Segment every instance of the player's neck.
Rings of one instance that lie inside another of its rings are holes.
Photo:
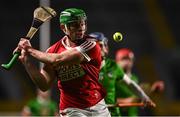
[[[77,45],[73,42],[67,37],[65,41],[66,46],[71,47],[75,47]]]
[[[131,70],[125,70],[125,73],[130,77],[132,75]]]

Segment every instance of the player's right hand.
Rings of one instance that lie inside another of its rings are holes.
[[[149,100],[144,100],[143,102],[145,107],[156,107],[156,105],[152,100],[148,99]]]

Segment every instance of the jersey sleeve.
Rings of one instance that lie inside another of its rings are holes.
[[[93,40],[88,40],[86,41],[79,46],[75,48],[84,56],[84,57],[88,62],[99,57],[100,56],[101,56],[100,48],[98,44]]]
[[[137,83],[138,85],[139,81],[139,78],[134,74],[132,74],[131,79]]]
[[[125,73],[124,73],[123,69],[119,67],[116,65],[117,69],[116,67],[116,74],[117,80],[122,80],[124,76]]]
[[[46,53],[52,53],[52,48],[50,46],[46,51]]]
[[[56,53],[61,43],[60,42],[59,40],[58,42],[57,42],[50,47],[45,51],[48,53]]]

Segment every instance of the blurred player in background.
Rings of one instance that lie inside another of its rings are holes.
[[[139,83],[139,79],[136,75],[132,73],[132,69],[134,64],[134,58],[135,60],[134,54],[130,49],[126,48],[122,48],[117,51],[116,54],[115,59],[116,57],[116,62],[120,68],[122,68],[125,73],[134,81],[137,83]],[[121,81],[121,85],[118,85],[116,90],[122,93],[117,93],[117,102],[120,103],[127,103],[136,102],[138,100],[134,93],[134,92],[131,91],[124,82]],[[151,93],[157,91],[162,92],[164,89],[164,85],[163,81],[156,81],[151,87],[150,83],[144,83],[140,85],[143,89],[143,91],[144,89],[149,96],[150,94]],[[123,116],[138,116],[138,108],[136,107],[126,107],[124,108],[120,108],[120,111]]]
[[[51,99],[50,92],[49,90],[45,92],[40,91],[42,90],[37,89],[37,96],[36,98],[29,101],[24,107],[21,114],[23,116],[54,116],[58,114],[57,104]]]
[[[54,44],[45,52],[40,51],[32,47],[28,39],[21,38],[17,49],[21,50],[21,54],[20,59],[29,75],[34,82],[41,90],[45,91],[49,89],[55,80],[57,80],[58,87],[60,92],[61,92],[60,97],[59,111],[61,116],[66,116],[70,117],[70,116],[74,117],[75,116],[79,117],[90,116],[104,116],[108,117],[110,114],[108,109],[105,103],[104,98],[106,94],[102,86],[98,81],[101,62],[101,53],[99,45],[95,42],[93,38],[85,35],[87,28],[87,18],[86,14],[82,9],[74,8],[68,8],[60,13],[60,29],[64,32],[65,36]],[[30,60],[32,57],[39,62],[45,63],[40,71]]]
[[[155,106],[155,105],[150,99],[138,85],[126,75],[122,69],[118,67],[116,63],[111,58],[110,60],[107,56],[109,52],[108,44],[108,40],[107,39],[104,35],[103,33],[98,32],[94,32],[89,35],[95,38],[96,38],[97,42],[99,42],[101,49],[101,53],[103,61],[102,62],[100,75],[99,80],[102,84],[106,90],[107,92],[107,94],[105,98],[105,102],[108,104],[114,104],[118,103],[116,101],[117,97],[116,97],[118,93],[122,93],[118,90],[117,89],[118,85],[121,85],[121,81],[125,82],[126,84],[127,85],[133,89],[133,91],[135,91],[137,95],[141,97],[144,102],[151,106]],[[120,114],[119,107],[113,107],[109,108],[110,111],[112,116],[120,116]]]

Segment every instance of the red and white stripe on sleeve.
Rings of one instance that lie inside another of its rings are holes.
[[[90,39],[88,40],[87,40],[81,44],[81,45],[76,47],[77,50],[81,53],[82,53],[82,54],[88,62],[91,60],[91,59],[86,52],[90,50],[94,47],[95,47],[96,43],[92,38],[92,40]]]

